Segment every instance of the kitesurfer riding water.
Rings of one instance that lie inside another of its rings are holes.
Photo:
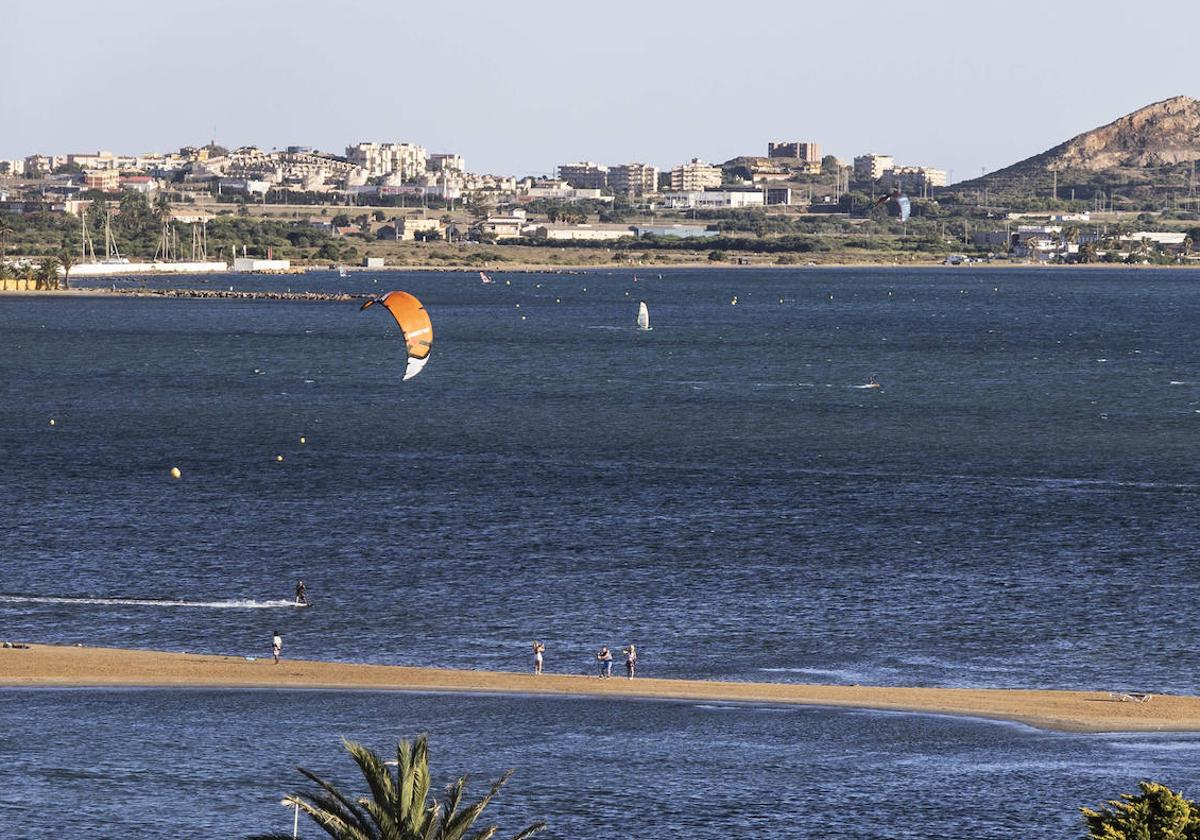
[[[307,606],[309,602],[307,597],[305,581],[301,580],[297,584],[295,590],[295,603],[298,605],[303,605]]]

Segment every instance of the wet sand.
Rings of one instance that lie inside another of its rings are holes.
[[[1080,691],[854,686],[733,682],[645,678],[625,679],[618,664],[610,680],[595,677],[421,668],[283,659],[277,666],[269,659],[102,648],[32,645],[27,649],[0,648],[0,686],[31,687],[105,686],[379,690],[517,695],[548,695],[839,707],[939,714],[1013,721],[1044,729],[1083,732],[1126,731],[1200,731],[1200,697],[1157,695],[1147,702],[1124,701],[1106,691]]]

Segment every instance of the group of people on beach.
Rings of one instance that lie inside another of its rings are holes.
[[[603,679],[611,678],[614,657],[608,646],[602,646],[595,656],[599,667],[598,676]],[[635,678],[638,655],[635,644],[631,643],[621,649],[625,657],[625,665],[628,679]],[[533,640],[532,647],[534,662],[534,675],[543,675],[545,644],[538,640]],[[283,645],[282,635],[277,629],[272,635],[272,656],[274,664],[278,664],[281,658]],[[295,605],[300,606],[309,606],[305,581],[299,580],[295,589]]]
[[[608,646],[602,646],[596,655],[599,668],[599,677],[603,679],[611,678],[612,674],[613,655]],[[635,644],[631,643],[621,649],[625,656],[625,665],[628,679],[633,679],[635,675],[638,655]],[[545,644],[538,640],[533,640],[532,647],[534,662],[534,674],[539,675],[543,674]]]

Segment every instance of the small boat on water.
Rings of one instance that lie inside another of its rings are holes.
[[[648,307],[645,301],[640,301],[639,304],[637,318],[636,322],[638,330],[645,331],[652,329],[649,322],[649,316]]]

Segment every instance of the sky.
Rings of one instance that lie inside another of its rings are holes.
[[[552,173],[557,164],[586,159],[609,164],[639,161],[667,168],[694,157],[717,163],[739,155],[765,155],[769,140],[810,140],[845,161],[867,151],[893,155],[900,164],[940,167],[960,181],[1007,165],[1150,103],[1181,94],[1200,97],[1200,72],[1193,41],[1200,15],[1197,0],[982,2],[970,0],[845,0],[835,3],[689,0],[460,2],[269,0],[1,0],[7,32],[0,39],[0,160],[38,153],[167,151],[215,140],[226,147],[304,145],[338,153],[358,141],[412,142],[435,152],[458,152],[471,171],[518,175]]]

